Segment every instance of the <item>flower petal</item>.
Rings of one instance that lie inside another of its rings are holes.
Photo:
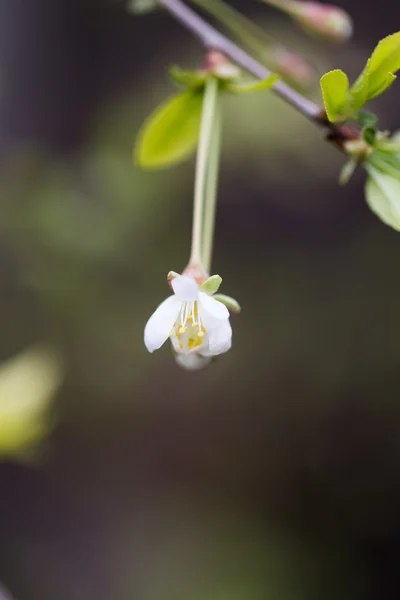
[[[178,316],[182,303],[176,296],[171,296],[163,302],[160,305],[149,319],[145,327],[144,334],[144,342],[146,347],[149,352],[153,352],[161,347],[168,337]]]
[[[177,363],[182,367],[187,370],[198,370],[203,368],[209,364],[212,358],[208,356],[203,356],[197,353],[191,353],[189,354],[177,354],[175,357]]]
[[[201,311],[201,316],[203,320],[203,313],[206,312],[212,318],[218,320],[229,319],[229,312],[225,305],[204,293],[205,292],[199,292],[199,307]]]
[[[232,342],[232,329],[229,320],[219,320],[218,326],[208,331],[208,349],[207,353],[203,352],[202,354],[210,356],[218,355],[227,352],[231,348]]]
[[[171,280],[171,284],[174,292],[177,297],[182,301],[186,301],[197,300],[199,293],[199,286],[193,278],[186,276],[182,275],[175,278]]]

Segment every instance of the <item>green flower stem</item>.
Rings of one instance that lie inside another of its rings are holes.
[[[218,97],[218,81],[215,77],[209,76],[206,81],[203,102],[199,141],[197,153],[195,182],[194,193],[194,202],[192,232],[192,244],[190,260],[190,265],[202,266],[203,252],[203,231],[204,201],[206,196],[209,158],[213,140],[213,131],[215,127],[215,119]]]
[[[215,113],[214,125],[208,160],[207,175],[205,193],[204,222],[203,227],[203,252],[202,256],[204,269],[210,274],[211,266],[214,236],[216,209],[217,194],[220,156],[222,119],[220,98],[218,95]]]

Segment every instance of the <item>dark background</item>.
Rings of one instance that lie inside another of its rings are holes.
[[[166,273],[184,269],[189,252],[193,161],[166,172],[142,173],[131,167],[132,142],[144,117],[174,89],[164,69],[172,63],[195,67],[203,60],[200,46],[167,15],[128,16],[122,2],[69,0],[0,0],[0,358],[5,360],[38,341],[53,345],[64,357],[65,379],[53,403],[54,426],[37,461],[6,458],[0,463],[0,579],[17,600],[183,600],[390,599],[399,597],[400,525],[400,277],[400,236],[372,215],[364,203],[362,171],[343,189],[336,182],[344,157],[323,141],[314,127],[269,94],[226,99],[223,156],[213,269],[224,278],[222,291],[240,300],[243,314],[233,318],[234,348],[204,372],[188,373],[177,368],[167,347],[150,356],[143,347],[143,324],[167,293]],[[347,1],[342,4],[355,18],[355,34],[349,46],[334,47],[307,38],[274,10],[246,1],[234,2],[280,40],[286,39],[316,63],[320,74],[337,66],[356,76],[378,39],[400,29],[400,7],[395,0],[371,3]],[[397,128],[400,88],[397,83],[376,106],[385,128]]]

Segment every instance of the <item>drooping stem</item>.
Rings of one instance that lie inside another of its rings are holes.
[[[202,114],[196,164],[192,234],[192,243],[190,259],[189,263],[193,266],[203,266],[202,262],[203,256],[203,237],[204,205],[207,189],[207,183],[209,159],[212,148],[213,139],[213,130],[215,126],[215,120],[218,97],[218,81],[215,77],[211,76],[206,79],[203,101]]]
[[[237,64],[260,79],[266,79],[272,74],[269,70],[241,48],[234,43],[203,19],[199,15],[180,0],[158,0],[159,4],[163,7],[199,39],[206,48],[218,50]],[[340,126],[329,122],[324,109],[301,94],[279,79],[271,89],[275,93],[303,115],[318,125],[329,140],[342,150],[345,141],[359,138],[358,133],[346,126]]]
[[[220,98],[218,95],[213,132],[208,162],[205,195],[204,220],[203,229],[203,266],[209,274],[211,271],[211,266],[214,236],[216,209],[220,156],[222,116],[221,111]]]

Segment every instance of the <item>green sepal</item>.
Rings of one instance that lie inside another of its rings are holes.
[[[262,91],[270,89],[279,79],[279,76],[275,74],[271,74],[270,76],[263,80],[244,84],[240,84],[226,83],[224,87],[229,93],[236,94],[250,93]]]
[[[194,151],[198,142],[203,100],[203,91],[192,88],[170,98],[159,106],[146,120],[142,126],[134,150],[134,164],[144,169],[155,169],[166,168],[177,164],[188,158]]]
[[[127,5],[128,11],[134,14],[146,14],[154,10],[158,7],[158,0],[130,0]]]
[[[214,294],[214,299],[220,302],[226,306],[230,311],[237,314],[241,312],[241,308],[238,302],[233,298],[223,294],[216,294],[215,296]]]
[[[209,295],[214,295],[218,290],[222,282],[222,278],[218,275],[211,275],[200,287],[201,291],[202,291]]]
[[[207,75],[204,71],[192,70],[185,70],[176,65],[172,65],[169,69],[169,73],[172,79],[178,83],[184,85],[188,87],[197,88],[202,88],[204,87]]]
[[[176,272],[172,271],[170,271],[167,276],[167,279],[168,283],[177,277],[181,275],[180,274]]]

